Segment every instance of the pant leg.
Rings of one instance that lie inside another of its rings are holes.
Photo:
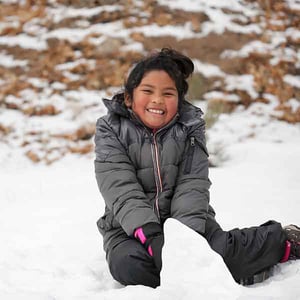
[[[155,266],[152,258],[145,249],[139,242],[134,239],[129,237],[124,233],[124,239],[112,248],[107,251],[107,259],[110,271],[114,279],[124,285],[142,285],[152,287],[154,288],[160,285],[160,272]]]
[[[234,279],[238,282],[242,279],[250,277],[260,272],[277,264],[284,256],[286,236],[280,224],[274,221],[270,221],[259,226],[241,229],[235,229],[228,231],[223,231],[218,223],[213,219],[208,218],[206,225],[206,229],[204,236],[213,250],[220,254],[231,273]]]

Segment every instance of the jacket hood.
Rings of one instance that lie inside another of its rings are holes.
[[[124,117],[129,117],[130,115],[130,114],[127,108],[124,103],[124,94],[116,94],[111,100],[109,99],[102,99],[103,102],[109,112],[115,113]]]
[[[203,123],[205,121],[200,117],[204,114],[203,113],[201,109],[188,102],[187,100],[183,100],[178,113],[179,115],[179,119],[178,117],[177,122],[189,127],[195,125],[199,123]],[[125,117],[130,118],[130,112],[124,103],[124,94],[116,94],[111,100],[109,99],[102,99],[103,102],[109,112],[118,114],[119,115]]]

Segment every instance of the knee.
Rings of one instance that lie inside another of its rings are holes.
[[[135,260],[133,255],[127,252],[117,251],[113,249],[109,254],[108,257],[108,263],[110,271],[114,278],[118,280],[118,277],[122,277],[127,273],[131,273],[131,269],[132,271],[136,267],[134,261]]]
[[[155,267],[152,259],[142,247],[137,249],[126,249],[126,251],[122,251],[123,249],[117,249],[117,247],[108,254],[108,262],[110,271],[113,278],[119,282],[124,285],[142,285],[149,286],[154,288],[160,285],[160,277],[159,273]]]

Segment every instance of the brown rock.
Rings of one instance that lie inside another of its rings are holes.
[[[295,111],[293,111],[291,107],[289,105],[280,103],[275,109],[277,111],[281,111],[282,113],[282,115],[280,116],[275,117],[280,120],[285,121],[292,124],[300,122],[300,108],[299,108]]]
[[[239,103],[234,101],[226,100],[218,98],[211,98],[210,100],[209,98],[207,105],[207,109],[219,113],[217,114],[224,113],[231,113],[236,108]]]
[[[52,115],[56,115],[60,113],[60,112],[54,105],[50,104],[46,105],[40,106],[30,106],[22,109],[23,113],[31,116],[35,116]]]
[[[12,127],[6,126],[0,123],[0,133],[4,134],[2,135],[7,135],[12,132],[13,128],[12,130]]]
[[[204,62],[217,65],[225,72],[235,73],[235,74],[239,73],[243,66],[240,59],[236,59],[236,63],[233,65],[232,61],[228,63],[228,59],[221,58],[221,53],[225,50],[239,50],[244,45],[252,40],[257,39],[257,36],[245,35],[238,34],[227,31],[220,35],[212,33],[202,38],[198,38],[178,40],[174,36],[154,37],[148,37],[143,43],[146,50],[150,51],[155,48],[161,48],[167,45],[193,58],[197,58]]]
[[[146,38],[145,37],[143,33],[139,32],[134,32],[130,34],[130,38],[131,38],[135,41],[144,43]]]
[[[95,133],[95,125],[93,124],[88,124],[81,126],[76,132],[76,140],[89,140]]]
[[[107,55],[111,55],[119,52],[122,45],[124,45],[124,41],[122,39],[114,38],[107,38],[102,44],[98,46],[94,49],[94,56],[97,57],[107,57]]]
[[[90,152],[94,151],[94,147],[93,143],[90,143],[83,145],[69,146],[68,149],[69,149],[71,153],[84,154],[90,153]]]
[[[36,163],[40,162],[41,160],[41,159],[38,154],[33,151],[34,150],[30,150],[26,152],[25,155],[32,161]]]

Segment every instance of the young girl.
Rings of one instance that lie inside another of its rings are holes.
[[[266,278],[267,270],[277,263],[300,257],[300,227],[291,225],[283,229],[280,224],[274,221],[269,221],[261,226],[223,231],[215,219],[215,213],[209,202],[208,155],[205,142],[205,131],[202,111],[185,100],[188,84],[186,80],[193,71],[195,66],[189,58],[171,49],[165,48],[160,51],[147,57],[135,65],[126,82],[124,92],[114,96],[112,100],[103,99],[109,113],[97,120],[95,140],[96,151],[95,168],[97,182],[106,205],[104,214],[97,223],[99,230],[103,236],[104,248],[110,271],[114,279],[125,285],[144,285],[157,288],[160,284],[160,273],[162,265],[161,254],[164,241],[163,224],[167,218],[174,218],[196,231],[207,240],[212,249],[221,255],[236,282],[243,284],[251,284]]]

